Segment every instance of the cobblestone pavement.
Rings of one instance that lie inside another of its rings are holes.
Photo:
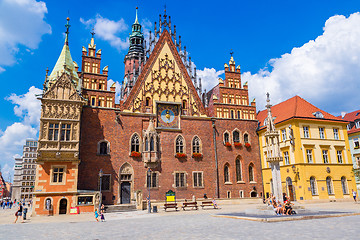
[[[4,224],[0,225],[0,239],[122,239],[358,239],[360,234],[360,216],[354,216],[307,220],[272,223],[265,223],[234,219],[213,217],[212,215],[222,212],[234,211],[239,206],[225,207],[221,210],[204,210],[195,211],[148,214],[144,211],[129,212],[106,214],[107,222],[94,222],[92,214],[82,214],[79,216],[67,216],[63,218],[57,217],[45,217],[33,218],[26,223],[10,224]],[[310,209],[345,209],[359,212],[359,204],[345,205],[340,204],[330,205],[318,205],[306,206]],[[0,212],[0,218],[5,217],[4,212]]]

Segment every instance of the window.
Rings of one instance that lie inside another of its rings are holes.
[[[230,182],[229,173],[229,169],[228,165],[225,165],[224,170],[224,182],[226,183]]]
[[[178,136],[176,140],[176,153],[184,153],[184,143],[183,138],[182,136]]]
[[[200,140],[196,135],[193,139],[192,146],[192,152],[195,153],[200,153]]]
[[[240,159],[236,159],[236,178],[237,182],[242,181],[242,176],[241,167],[241,163]]]
[[[228,101],[227,94],[223,94],[223,103],[228,103]]]
[[[92,205],[93,203],[93,196],[79,196],[78,199],[78,205]]]
[[[322,150],[323,162],[325,163],[329,163],[328,156],[328,150]]]
[[[237,118],[240,119],[241,118],[241,114],[239,110],[237,112]]]
[[[317,190],[317,186],[316,181],[314,177],[310,177],[310,186],[311,192],[313,196],[318,195]]]
[[[108,143],[109,142],[103,141],[101,143],[100,141],[99,148],[99,154],[101,155],[105,155],[109,154]]]
[[[58,139],[59,128],[59,124],[55,124],[51,123],[49,125],[48,140],[52,140],[57,141]],[[26,153],[25,155],[27,155]]]
[[[326,179],[326,183],[327,187],[328,195],[334,195],[333,186],[332,180],[331,177],[328,176]]]
[[[281,130],[282,134],[282,140],[285,141],[286,141],[287,137],[286,133],[286,129],[283,129]]]
[[[92,80],[91,89],[96,89],[96,80],[94,79]]]
[[[358,138],[354,138],[353,141],[355,150],[356,149],[360,148],[359,147],[359,139]]]
[[[64,171],[64,167],[54,167],[53,170],[53,181],[51,181],[55,183],[59,183],[63,182]]]
[[[218,118],[222,118],[222,109],[221,108],[217,108],[217,116]]]
[[[152,135],[150,138],[150,151],[154,151],[154,138]]]
[[[239,190],[239,196],[240,198],[244,198],[244,194],[243,190]]]
[[[99,83],[99,90],[105,90],[105,81],[104,80],[100,80]]]
[[[232,110],[230,111],[231,119],[234,119],[235,118],[234,114],[234,110]],[[230,100],[231,100],[231,99],[230,98]]]
[[[310,149],[308,149],[306,150],[307,158],[308,163],[313,163],[312,150]]]
[[[145,151],[149,151],[149,150],[148,143],[149,145],[148,137],[145,137]]]
[[[61,131],[60,140],[63,141],[70,141],[71,124],[61,124]]]
[[[342,150],[337,150],[337,155],[338,163],[343,163],[342,152]]]
[[[91,99],[91,106],[95,106],[96,104],[96,97],[92,96]]]
[[[186,176],[184,172],[179,172],[175,173],[175,187],[186,187]]]
[[[245,133],[244,136],[244,143],[249,143],[249,137],[247,133]]]
[[[355,122],[355,126],[356,128],[360,128],[360,120],[356,120]]]
[[[226,132],[224,134],[224,141],[225,143],[229,142],[229,134],[230,133]]]
[[[131,139],[131,152],[136,151],[134,152],[139,152],[139,148],[140,144],[138,135],[136,134],[135,133]]]
[[[335,128],[333,129],[334,137],[335,140],[339,140],[339,133],[337,128]]]
[[[146,106],[150,106],[150,98],[148,97],[147,96],[145,104]]]
[[[112,108],[113,107],[112,98],[110,97],[105,98],[107,99],[106,104],[107,102],[107,106],[105,107]]]
[[[112,174],[103,174],[101,184],[101,190],[104,191],[110,191],[111,175]]]
[[[252,182],[254,181],[254,175],[253,164],[250,164],[249,167],[249,181]]]
[[[324,129],[325,128],[321,127],[319,129],[319,135],[320,139],[325,139],[325,134]]]
[[[304,126],[303,128],[304,138],[309,138],[310,137],[309,134],[309,127],[308,126]]]
[[[289,165],[290,164],[289,159],[289,155],[288,151],[285,151],[284,153],[284,157],[285,165]]]
[[[314,112],[313,115],[317,118],[324,118],[323,114],[321,112],[317,111],[318,112]]]
[[[346,177],[342,176],[344,177],[341,177],[341,182],[342,190],[344,195],[348,194],[348,190]]]
[[[203,187],[203,172],[193,172],[193,186],[196,187]]]
[[[147,187],[153,188],[157,188],[158,186],[158,172],[152,171],[151,170],[150,174],[147,174]]]
[[[233,133],[233,142],[235,143],[239,143],[240,141],[240,136],[238,135],[240,135],[239,131],[235,130]]]

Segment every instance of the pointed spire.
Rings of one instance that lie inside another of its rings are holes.
[[[96,46],[94,42],[94,36],[95,34],[94,29],[93,27],[92,32],[90,32],[92,36],[90,44],[88,46],[89,50],[91,47],[92,49],[96,49]]]
[[[138,19],[138,7],[136,7],[136,18],[134,24],[139,24]]]
[[[68,45],[68,41],[69,29],[71,25],[69,23],[70,18],[68,16],[67,19],[67,24],[65,25],[66,29],[65,36],[65,45]]]

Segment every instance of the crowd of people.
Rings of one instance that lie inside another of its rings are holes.
[[[269,205],[267,206],[272,206],[276,214],[276,215],[280,216],[281,215],[293,215],[297,213],[293,210],[293,204],[290,200],[290,196],[289,198],[286,193],[283,193],[283,203],[279,201],[277,201],[275,196],[271,195],[268,199],[265,200],[265,203]]]

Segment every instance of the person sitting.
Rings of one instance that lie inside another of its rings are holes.
[[[213,197],[212,203],[215,209],[219,208],[218,207],[218,206],[214,198]]]
[[[205,192],[203,198],[206,199],[208,199],[207,194]]]
[[[285,210],[285,215],[292,215],[292,210],[293,212],[292,208],[292,204],[293,205],[290,200],[291,199],[288,199],[284,206]]]

